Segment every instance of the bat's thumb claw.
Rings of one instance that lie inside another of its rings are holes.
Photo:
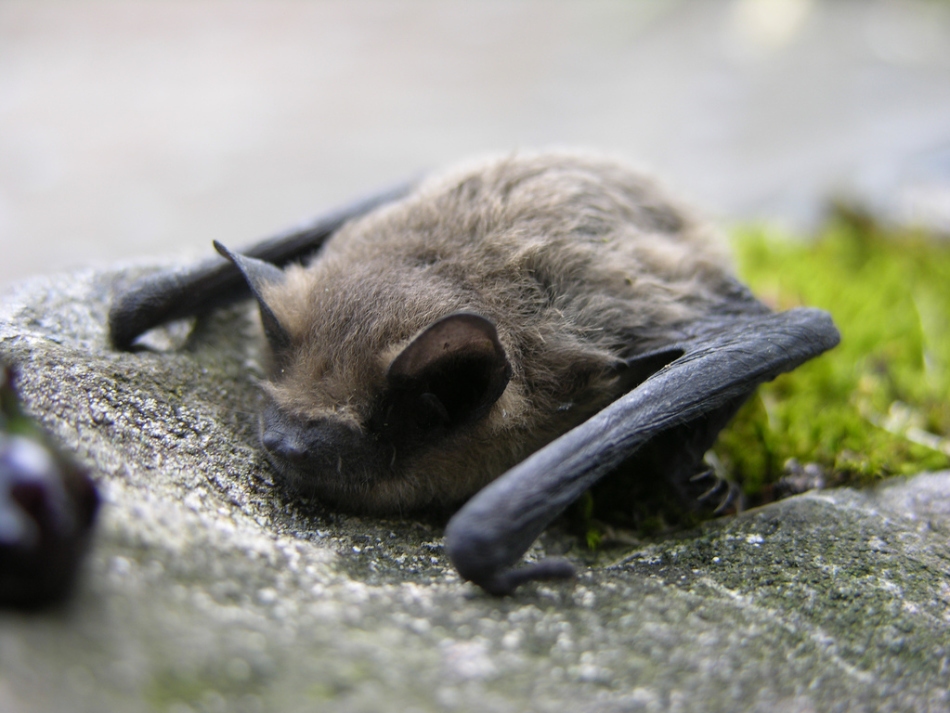
[[[574,566],[568,561],[560,559],[546,559],[528,566],[513,570],[509,570],[498,573],[487,579],[474,582],[487,592],[495,596],[505,596],[514,592],[517,587],[530,581],[555,580],[561,580],[573,578],[576,573]]]

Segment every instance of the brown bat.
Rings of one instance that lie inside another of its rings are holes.
[[[839,336],[827,314],[802,308],[775,315],[732,276],[710,228],[658,187],[653,179],[609,160],[564,152],[502,157],[457,169],[403,191],[392,192],[240,254],[215,245],[235,265],[258,303],[273,362],[261,419],[261,442],[274,466],[290,487],[347,509],[381,513],[467,503],[448,524],[446,549],[462,575],[493,593],[506,593],[527,579],[568,575],[565,564],[548,562],[510,571],[544,527],[595,482],[626,460],[672,483],[684,494],[718,432],[758,385],[836,345]],[[188,272],[153,276],[121,296],[109,318],[115,344],[124,348],[142,331],[172,317],[193,314],[239,294],[240,276],[222,265],[203,264]],[[305,265],[292,262],[304,252],[322,249]],[[287,241],[306,246],[288,257]]]

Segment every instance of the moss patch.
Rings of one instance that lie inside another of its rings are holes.
[[[753,499],[767,499],[771,486],[781,477],[787,459],[817,463],[833,475],[833,482],[865,482],[895,474],[950,467],[950,244],[917,231],[887,229],[860,214],[839,208],[814,241],[792,239],[773,228],[749,227],[735,230],[735,249],[740,277],[768,304],[778,310],[806,304],[830,311],[843,336],[838,348],[762,387],[723,433],[714,451]]]

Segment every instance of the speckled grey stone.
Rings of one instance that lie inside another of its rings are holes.
[[[582,570],[576,583],[526,586],[511,598],[491,599],[459,579],[443,556],[440,522],[424,519],[390,520],[347,516],[286,499],[272,488],[271,473],[254,444],[258,377],[254,314],[246,304],[151,336],[152,349],[129,354],[109,349],[103,322],[114,286],[147,268],[127,268],[26,281],[4,296],[0,308],[0,357],[17,364],[25,408],[93,470],[106,502],[80,587],[67,607],[35,615],[0,611],[0,710],[5,711],[481,711],[950,711],[950,473],[925,474],[868,491],[837,490],[806,494],[658,542],[583,559],[568,533],[548,532],[528,555],[571,552]]]

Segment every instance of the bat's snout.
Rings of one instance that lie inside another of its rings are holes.
[[[261,437],[261,443],[268,454],[291,463],[302,463],[309,457],[309,451],[306,445],[293,438],[274,430],[266,430]]]
[[[348,455],[364,450],[364,439],[360,433],[346,425],[328,420],[310,421],[298,424],[292,422],[275,420],[264,424],[261,435],[261,443],[271,459],[278,459],[309,474],[317,475],[342,474],[342,463],[349,460]]]

